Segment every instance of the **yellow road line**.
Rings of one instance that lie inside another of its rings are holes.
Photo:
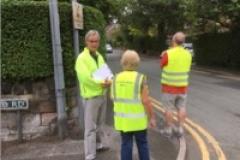
[[[185,123],[184,125],[185,129],[189,132],[197,143],[200,149],[202,156],[202,160],[209,160],[209,153],[207,148],[206,145],[203,140],[197,132],[193,130],[190,126]]]
[[[219,144],[212,135],[211,135],[204,129],[200,126],[193,122],[187,118],[186,121],[186,122],[199,131],[203,135],[208,139],[209,143],[211,143],[217,155],[219,160],[226,160],[226,157],[221,148],[219,145]]]
[[[203,136],[207,138],[208,142],[211,143],[218,157],[218,160],[226,160],[226,157],[224,153],[219,145],[219,144],[213,136],[200,126],[195,123],[188,118],[186,118],[186,123],[190,124],[193,128],[197,129]],[[164,110],[161,106],[163,106],[160,102],[153,98],[150,99],[155,103],[161,108],[161,112],[165,111]]]
[[[198,145],[202,156],[202,160],[209,160],[209,153],[207,149],[206,145],[203,140],[198,134],[197,132],[192,129],[189,125],[185,123],[184,126],[186,129],[192,136]],[[154,107],[162,112],[165,111],[158,105],[153,103]],[[174,119],[176,120],[176,118],[174,115]]]

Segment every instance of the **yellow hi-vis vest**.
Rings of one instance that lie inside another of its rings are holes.
[[[178,46],[167,50],[168,58],[168,63],[165,67],[164,65],[161,76],[161,83],[164,84],[172,86],[180,87],[184,86],[188,86],[188,84],[189,72],[191,67],[192,57],[189,51],[180,46]]]
[[[144,75],[134,71],[123,71],[116,75],[116,76],[113,81],[111,88],[111,96],[113,100],[114,104],[114,121],[115,129],[123,132],[136,131],[145,130],[147,127],[147,117],[144,106],[143,105],[141,99],[141,86],[143,82]]]

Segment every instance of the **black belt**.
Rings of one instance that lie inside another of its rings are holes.
[[[86,100],[93,99],[100,97],[103,97],[103,95],[100,95],[96,96],[85,98]]]

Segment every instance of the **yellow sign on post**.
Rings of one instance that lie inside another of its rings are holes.
[[[73,22],[75,30],[76,29],[83,29],[83,6],[80,4],[76,2],[72,2],[73,18]]]

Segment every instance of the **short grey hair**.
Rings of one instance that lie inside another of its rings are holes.
[[[89,30],[85,35],[85,43],[87,41],[89,37],[93,35],[97,35],[100,41],[100,35],[98,31],[96,30]]]
[[[185,35],[183,32],[176,32],[173,36],[172,40],[174,40],[172,41],[179,45],[182,45],[185,41],[186,36]]]
[[[123,68],[123,70],[136,70],[138,67],[140,62],[140,58],[137,52],[133,50],[126,50],[123,54],[121,58],[121,64]]]

